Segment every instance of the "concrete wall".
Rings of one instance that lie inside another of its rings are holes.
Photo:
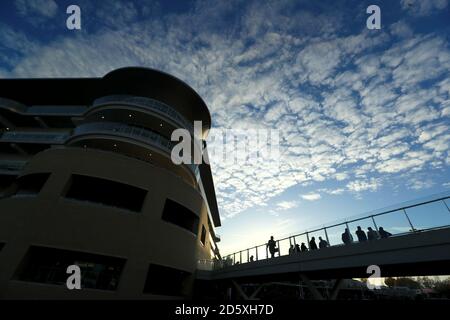
[[[191,272],[193,276],[187,281],[184,292],[187,297],[191,294],[198,259],[210,258],[209,236],[204,247],[200,242],[200,236],[202,224],[208,230],[206,206],[199,192],[180,178],[170,172],[147,163],[110,152],[77,148],[48,149],[38,154],[29,162],[23,174],[49,172],[51,175],[38,196],[13,197],[0,200],[0,241],[6,244],[0,252],[0,298],[61,298],[65,299],[78,298],[88,299],[105,298],[159,298],[143,293],[149,263],[154,263]],[[26,283],[12,279],[30,245],[44,246],[124,258],[126,262],[116,292],[86,289],[78,291],[52,285],[32,283]],[[121,182],[148,190],[141,214],[98,204],[65,199],[61,196],[68,184],[71,174],[82,174]],[[197,214],[200,219],[198,237],[179,227],[161,220],[161,216],[166,198],[176,201]]]

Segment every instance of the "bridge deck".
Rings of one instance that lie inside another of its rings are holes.
[[[370,276],[366,271],[369,265],[378,265],[381,269],[381,277],[395,276],[422,275],[450,275],[450,228],[446,228],[436,229],[367,242],[331,247],[308,252],[304,252],[263,260],[235,265],[212,271],[205,271],[199,270],[197,276],[198,280],[218,280],[235,279],[260,280],[265,277],[271,281],[298,279],[300,272],[313,279],[362,278]]]

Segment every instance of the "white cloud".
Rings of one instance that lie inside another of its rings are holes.
[[[131,65],[147,66],[169,72],[190,84],[208,103],[215,128],[278,129],[281,135],[281,157],[276,161],[261,161],[249,166],[230,163],[213,162],[212,167],[220,209],[224,217],[231,217],[251,207],[263,205],[292,186],[332,181],[337,184],[328,194],[340,194],[346,190],[355,192],[379,190],[382,181],[371,177],[375,175],[392,176],[424,170],[435,164],[449,165],[448,117],[450,113],[450,52],[448,39],[438,33],[411,34],[407,23],[397,22],[387,31],[372,33],[354,30],[352,34],[338,34],[342,23],[339,13],[315,15],[305,10],[291,15],[292,4],[281,1],[268,6],[256,1],[242,1],[239,16],[231,25],[226,18],[235,3],[231,1],[205,3],[200,1],[191,12],[155,15],[155,19],[140,19],[140,10],[126,2],[114,2],[109,17],[107,4],[95,14],[103,26],[92,33],[81,33],[77,36],[58,37],[46,44],[31,41],[25,33],[0,26],[0,49],[14,51],[12,56],[0,55],[4,75],[15,77],[72,77],[101,76],[113,69]],[[302,195],[316,199],[323,192]]]
[[[281,201],[276,204],[277,208],[281,210],[286,210],[298,207],[299,203],[298,201]]]
[[[380,181],[378,179],[372,178],[369,180],[358,180],[349,182],[347,185],[348,190],[355,192],[370,191],[376,191],[381,185]]]
[[[19,14],[23,16],[27,16],[31,19],[37,18],[34,15],[38,15],[42,17],[49,18],[54,17],[57,13],[58,7],[57,3],[53,0],[15,0],[15,5],[17,10]]]
[[[401,0],[401,5],[403,9],[414,15],[420,16],[424,16],[429,15],[439,10],[445,9],[448,5],[448,0]]]
[[[304,194],[300,196],[305,200],[310,201],[315,201],[321,199],[321,195],[317,193],[311,193],[307,194]]]
[[[397,21],[399,22],[393,23],[390,27],[390,32],[394,35],[399,37],[406,38],[411,37],[413,34],[413,32],[411,28],[406,22],[402,21]]]

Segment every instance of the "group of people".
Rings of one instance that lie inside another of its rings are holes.
[[[357,237],[359,242],[363,242],[368,241],[387,238],[393,235],[382,228],[384,227],[379,227],[378,231],[368,227],[367,234],[359,225],[355,233]],[[319,237],[319,242],[317,246],[315,237],[312,237],[309,241],[309,249],[302,241],[301,245],[297,244],[290,246],[289,250],[289,254],[294,254],[311,250],[316,250],[325,248],[329,247],[329,243],[321,237]],[[276,253],[279,253],[279,249],[272,235],[267,244],[267,248],[272,258],[274,257]],[[353,237],[351,233],[347,227],[341,237],[344,244],[350,244],[354,242]]]
[[[367,234],[359,225],[355,233],[357,237],[359,242],[364,242],[369,241],[386,238],[387,238],[393,235],[392,234],[386,231],[385,231],[383,227],[379,227],[378,231],[374,230],[370,227],[368,227],[368,229]],[[341,237],[344,244],[350,244],[354,242],[353,237],[348,228],[347,227]]]

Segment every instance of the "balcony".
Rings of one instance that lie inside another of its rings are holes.
[[[52,144],[62,144],[70,137],[70,133],[66,132],[55,132],[41,131],[43,132],[35,131],[8,131],[0,134],[0,142],[17,143],[29,143]]]
[[[156,100],[148,98],[122,95],[113,95],[100,98],[94,101],[92,108],[96,108],[100,107],[117,105],[128,106],[132,106],[141,107],[161,115],[165,118],[168,118],[178,124],[179,127],[183,127],[193,133],[193,124],[189,121],[182,115],[178,111],[166,104]]]
[[[74,129],[72,136],[66,141],[66,144],[70,145],[81,139],[84,140],[84,136],[94,137],[100,135],[104,135],[115,136],[119,138],[128,138],[142,143],[148,146],[148,145],[161,151],[170,159],[172,150],[176,143],[175,143],[156,133],[147,129],[129,126],[121,123],[109,122],[97,122],[93,123],[89,123],[81,125]],[[196,182],[200,178],[198,166],[194,164],[184,164],[190,171],[195,178]]]

